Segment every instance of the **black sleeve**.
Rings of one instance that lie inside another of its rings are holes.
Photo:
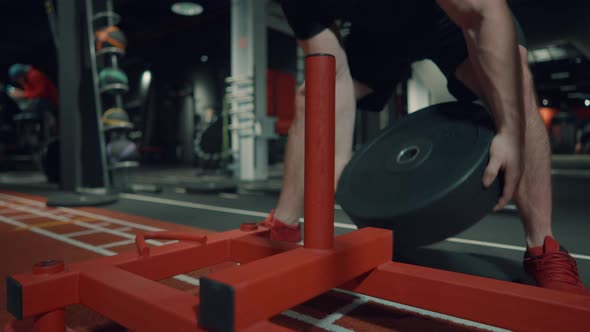
[[[284,13],[290,26],[294,32],[296,38],[302,40],[308,39],[318,34],[323,30],[332,26],[337,18],[338,1],[330,0],[280,0],[281,5]]]

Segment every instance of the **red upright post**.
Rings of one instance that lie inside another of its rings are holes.
[[[304,247],[310,249],[333,249],[334,233],[334,172],[335,142],[335,57],[329,54],[312,54],[306,57],[305,84],[305,205]]]
[[[34,319],[34,324],[33,328],[34,332],[66,332],[65,319],[65,308],[58,308],[51,311],[38,315]],[[55,260],[48,260],[37,263],[33,267],[33,274],[37,276],[52,275],[65,271],[65,266],[63,261]]]

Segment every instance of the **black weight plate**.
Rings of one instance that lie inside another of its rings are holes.
[[[46,205],[50,207],[72,207],[95,206],[99,206],[111,204],[117,202],[119,197],[115,194],[96,195],[92,194],[67,193],[65,194],[55,195],[48,198]]]
[[[465,230],[491,211],[500,196],[502,183],[498,180],[487,190],[483,187],[482,177],[489,158],[489,146],[494,136],[493,121],[487,111],[479,104],[451,102],[431,106],[413,113],[385,129],[372,141],[355,153],[340,177],[336,198],[342,208],[358,227],[376,227],[394,230],[394,248],[415,247],[435,243]]]

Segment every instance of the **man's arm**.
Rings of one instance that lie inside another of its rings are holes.
[[[510,10],[505,0],[436,0],[439,5],[464,32],[469,52],[470,59],[475,65],[476,72],[485,98],[493,113],[499,133],[507,132],[521,136],[524,132],[524,109],[520,60],[514,23]]]
[[[495,120],[497,133],[490,145],[490,158],[482,179],[483,185],[487,187],[495,180],[500,170],[504,170],[504,186],[502,195],[494,210],[502,209],[513,196],[520,182],[523,166],[522,160],[525,143],[525,110],[521,60],[513,18],[505,0],[436,0],[440,6],[463,31],[469,53],[469,61],[477,79],[480,92],[490,108]]]

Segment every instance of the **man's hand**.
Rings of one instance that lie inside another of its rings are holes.
[[[486,188],[489,187],[496,178],[501,169],[504,173],[504,186],[502,195],[493,211],[501,210],[512,198],[519,184],[523,168],[521,155],[523,146],[522,141],[517,133],[499,133],[493,138],[490,149],[490,159],[487,167],[484,173],[483,179],[483,183]]]
[[[24,91],[21,89],[13,87],[10,87],[8,90],[8,95],[13,99],[20,99],[24,98]]]

